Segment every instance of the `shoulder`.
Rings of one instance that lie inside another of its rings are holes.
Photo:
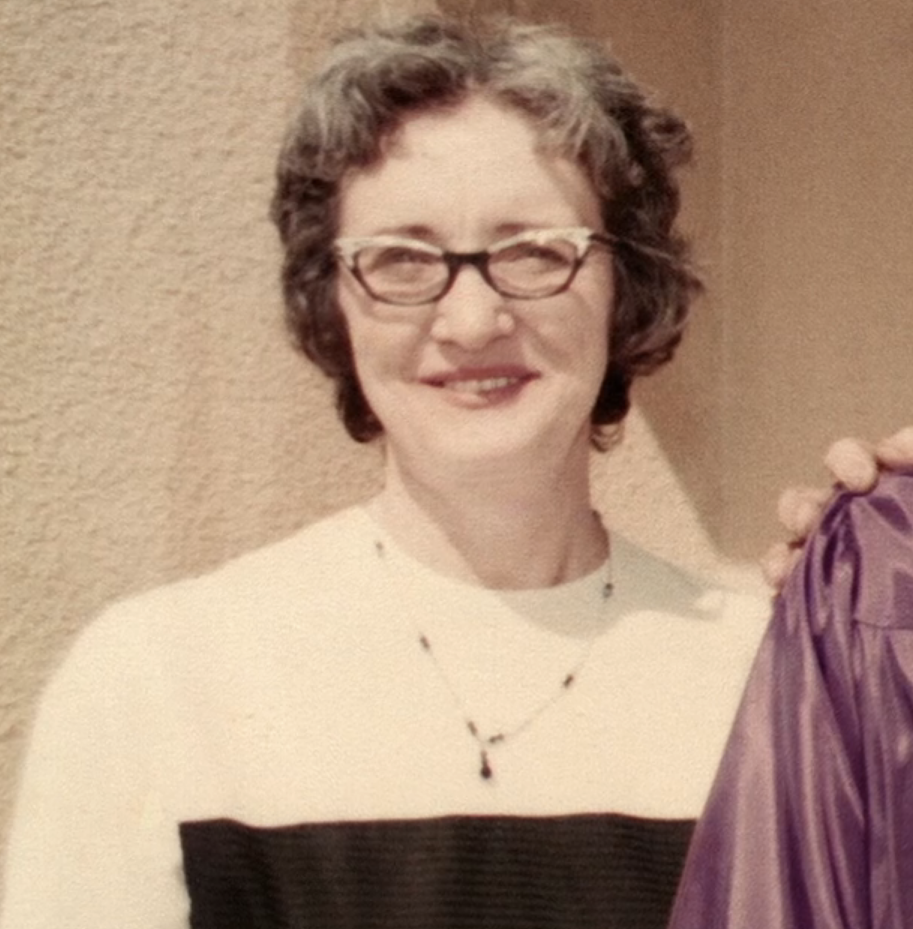
[[[106,925],[120,912],[120,925],[178,925],[186,908],[174,820],[206,816],[249,796],[251,805],[282,800],[283,783],[269,781],[269,773],[308,770],[307,749],[320,734],[323,712],[338,703],[324,645],[343,624],[326,622],[332,596],[345,605],[347,618],[357,619],[358,579],[370,557],[372,537],[362,510],[343,511],[283,540],[241,556],[204,575],[172,583],[116,603],[85,628],[44,691],[30,735],[7,860],[8,913],[29,911],[22,924],[60,925]]]
[[[264,605],[272,598],[298,597],[303,590],[311,594],[323,584],[353,570],[353,563],[363,557],[364,542],[368,535],[367,518],[360,508],[354,506],[306,527],[289,537],[244,554],[203,575],[184,579],[148,592],[132,599],[124,605],[136,609],[187,603],[201,607],[226,601],[257,602]]]
[[[367,518],[360,508],[354,506],[306,527],[289,537],[238,556],[204,575],[184,579],[155,589],[123,603],[120,608],[144,609],[150,606],[169,606],[173,604],[193,604],[198,607],[226,602],[256,602],[266,606],[271,598],[298,597],[303,591],[311,595],[324,583],[354,570],[354,563],[364,556],[364,544],[368,534],[366,526]]]
[[[868,494],[839,493],[829,505],[818,530],[808,544],[800,569],[793,574],[784,592],[784,607],[796,606],[801,602],[808,606],[807,617],[815,632],[834,631],[837,625],[861,624],[872,629],[913,628],[913,472],[895,472],[882,475],[878,485]],[[793,608],[792,613],[807,613]]]
[[[621,612],[617,640],[625,646],[630,666],[639,672],[655,693],[649,698],[655,706],[665,705],[669,718],[688,719],[695,732],[714,731],[721,741],[728,730],[772,613],[771,597],[762,593],[737,591],[696,576],[631,545],[619,553],[619,568],[623,570],[616,588],[617,606]],[[661,692],[654,686],[657,681],[664,682]]]
[[[685,641],[705,642],[709,639],[752,653],[770,617],[771,597],[759,584],[739,588],[698,576],[658,557],[623,539],[618,539],[613,545],[613,558],[617,566],[618,581],[616,595],[626,614],[642,622],[646,616],[661,623],[670,636],[682,636]]]
[[[703,579],[631,545],[613,543],[613,557],[617,555],[616,585],[611,604],[617,617],[596,657],[601,703],[608,708],[617,743],[625,746],[625,769],[637,773],[631,787],[629,808],[651,816],[692,816],[702,809],[772,610],[768,595],[736,591]]]
[[[286,538],[244,554],[203,575],[182,579],[114,603],[81,632],[62,671],[75,664],[80,667],[142,666],[149,670],[160,657],[171,665],[178,654],[186,658],[259,648],[256,643],[275,642],[275,636],[290,628],[319,627],[321,618],[338,611],[358,599],[371,539],[368,518],[358,507],[341,511]]]
[[[907,538],[913,530],[913,469],[882,473],[877,485],[870,491],[862,494],[845,491],[837,494],[828,509],[821,526],[821,532],[827,532],[842,524],[852,527],[855,532],[867,535]]]
[[[645,674],[656,680],[659,673],[669,682],[676,682],[679,693],[689,692],[705,694],[703,699],[694,698],[694,706],[706,705],[706,701],[720,700],[731,708],[737,701],[771,616],[771,597],[759,591],[740,591],[703,579],[627,543],[617,546],[618,576],[613,602],[620,614],[617,639],[629,644],[631,660],[641,664]]]
[[[860,494],[845,491],[837,494],[826,511],[816,537],[834,537],[842,546],[860,546],[860,555],[865,555],[873,561],[883,558],[887,548],[896,548],[908,554],[913,545],[913,470],[886,473],[882,475],[876,487],[868,493]]]

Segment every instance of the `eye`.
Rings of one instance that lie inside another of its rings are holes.
[[[358,252],[357,262],[362,272],[367,275],[379,275],[398,278],[424,274],[429,268],[435,268],[440,262],[440,257],[431,252],[403,245],[392,246],[369,246]]]
[[[538,272],[545,273],[571,268],[577,259],[577,250],[573,243],[562,239],[556,239],[545,241],[519,241],[494,252],[491,260],[501,266],[515,268],[534,273]]]

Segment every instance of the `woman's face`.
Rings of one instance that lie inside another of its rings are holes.
[[[610,254],[594,247],[567,291],[544,299],[522,300],[498,295],[475,268],[463,266],[449,292],[435,302],[416,306],[392,306],[372,299],[346,269],[339,272],[339,300],[347,322],[360,383],[387,436],[387,452],[407,467],[443,468],[458,463],[533,461],[529,456],[562,455],[588,447],[590,414],[607,365],[609,319],[613,296]],[[340,203],[340,237],[403,236],[459,252],[476,252],[525,230],[578,227],[602,231],[598,199],[587,177],[576,163],[541,150],[535,130],[521,115],[475,96],[454,110],[418,115],[406,121],[377,165],[350,175],[344,183]]]

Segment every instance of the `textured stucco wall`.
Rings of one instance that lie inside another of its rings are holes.
[[[908,0],[809,0],[727,1],[724,33],[722,299],[725,310],[723,360],[721,541],[729,551],[748,555],[772,528],[770,501],[777,488],[815,474],[815,465],[828,441],[840,434],[879,436],[913,419],[913,35],[913,4]]]

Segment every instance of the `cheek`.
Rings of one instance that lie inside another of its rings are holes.
[[[365,312],[358,293],[353,290],[351,282],[344,278],[337,283],[337,303],[340,309],[343,322],[346,328],[356,374],[363,390],[368,394],[371,386],[371,373],[374,363],[370,349],[373,341],[370,336],[370,318]]]
[[[575,356],[573,362],[580,390],[586,394],[589,402],[593,402],[601,389],[607,371],[610,358],[610,311],[603,303],[588,304],[581,308],[571,350]]]
[[[581,349],[583,356],[593,365],[598,365],[604,370],[608,362],[611,336],[612,307],[614,300],[614,295],[610,277],[601,275],[583,295],[582,304],[579,309],[579,327],[578,338],[582,344]]]
[[[359,323],[366,315],[364,301],[366,296],[348,272],[340,271],[335,286],[335,298],[350,335],[354,341],[355,334],[358,330]]]
[[[339,291],[339,304],[347,327],[356,372],[365,394],[373,393],[380,384],[386,381],[408,378],[417,367],[417,348],[420,338],[416,327],[408,321],[380,319],[372,311],[374,302],[359,293],[354,293],[341,285]]]
[[[602,317],[592,328],[587,339],[584,349],[586,361],[586,374],[590,390],[599,391],[607,370],[609,361],[609,346],[608,317]]]
[[[371,347],[379,341],[373,330],[378,329],[377,322],[371,314],[371,302],[361,288],[346,274],[337,283],[337,301],[348,333],[356,368],[360,371],[371,359]]]
[[[614,269],[610,263],[601,270],[597,284],[594,288],[591,309],[593,316],[593,330],[594,348],[598,350],[602,359],[603,369],[607,366],[611,349],[612,326],[616,293],[614,278]]]

